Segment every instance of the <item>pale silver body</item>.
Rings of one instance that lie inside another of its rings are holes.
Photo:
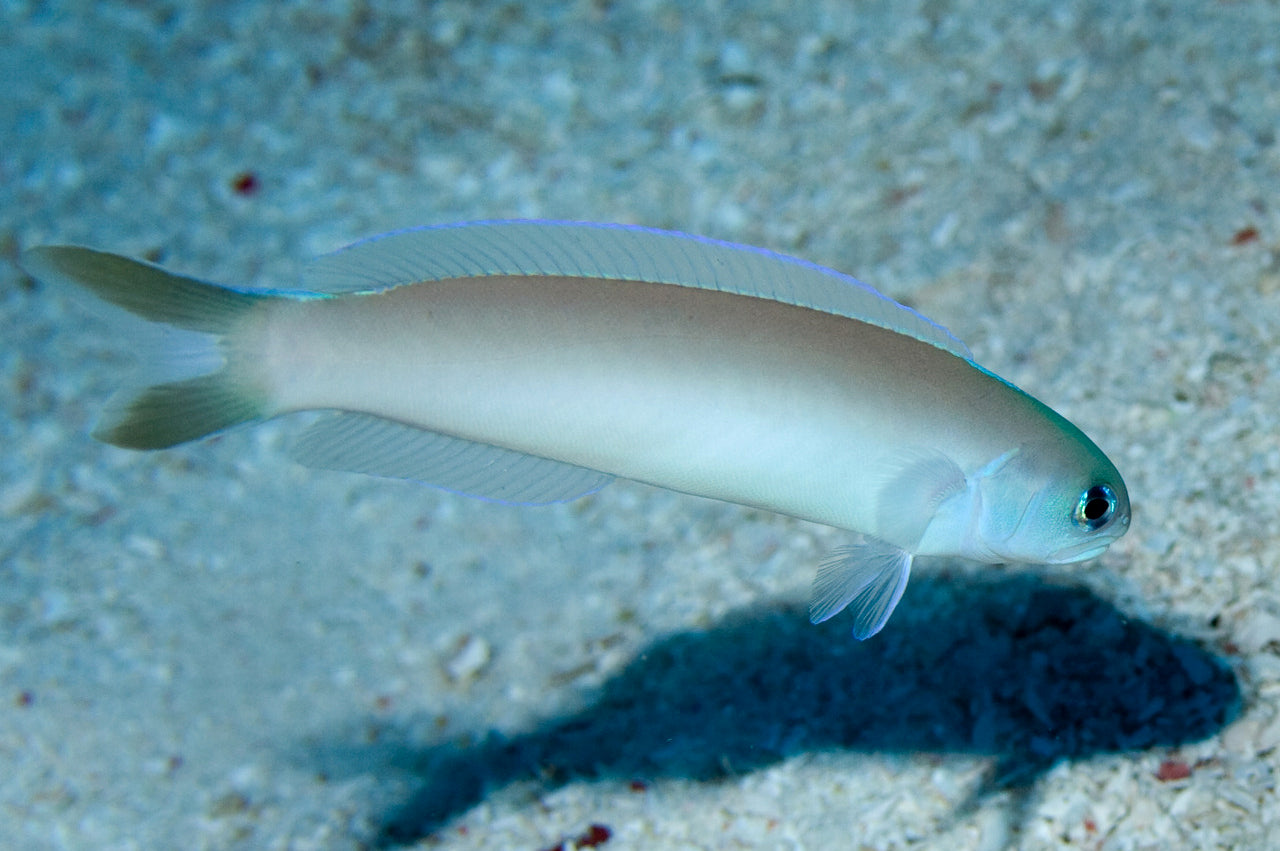
[[[276,412],[324,408],[365,412],[483,443],[499,445],[683,492],[735,502],[875,535],[882,490],[904,455],[916,450],[941,452],[972,474],[1017,444],[1042,442],[1050,423],[1045,406],[963,359],[926,342],[846,317],[741,295],[668,285],[580,278],[496,277],[425,282],[374,294],[274,303],[265,322],[252,324],[235,346],[256,353]],[[955,554],[956,541],[926,542],[915,551]]]

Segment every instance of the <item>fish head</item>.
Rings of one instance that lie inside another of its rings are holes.
[[[1116,467],[1085,437],[1022,446],[998,457],[977,474],[976,487],[980,491],[975,547],[993,561],[1063,564],[1091,559],[1101,554],[1129,529],[1131,509],[1126,486]]]

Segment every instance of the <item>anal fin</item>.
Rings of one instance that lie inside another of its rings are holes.
[[[293,458],[306,466],[419,481],[448,491],[506,504],[535,505],[569,501],[592,493],[612,482],[612,475],[516,451],[446,435],[369,414],[344,412],[323,418],[306,431],[292,449]]]

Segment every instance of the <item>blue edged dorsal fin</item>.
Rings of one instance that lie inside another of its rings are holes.
[[[303,285],[316,292],[333,294],[381,291],[399,286],[445,279],[503,275],[605,278],[660,283],[746,295],[806,307],[862,321],[919,339],[972,361],[970,350],[947,329],[850,276],[810,262],[763,249],[670,231],[625,225],[554,221],[509,220],[462,223],[403,230],[367,239],[316,260],[304,271]]]
[[[881,630],[901,598],[908,581],[913,557],[911,553],[875,538],[867,537],[860,543],[839,549],[820,566],[814,581],[810,610],[810,621],[816,624],[829,619],[849,606],[854,616],[854,635],[859,641],[868,638]]]
[[[310,427],[292,448],[293,457],[306,466],[420,481],[448,491],[506,504],[537,505],[568,501],[593,493],[613,481],[612,475],[485,444],[428,431],[369,414],[342,412],[325,417]]]

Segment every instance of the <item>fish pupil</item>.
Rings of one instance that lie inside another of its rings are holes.
[[[1086,518],[1091,521],[1096,521],[1106,516],[1110,509],[1110,502],[1104,498],[1092,498],[1086,504],[1084,514]]]
[[[1111,518],[1114,513],[1116,505],[1116,499],[1112,490],[1105,485],[1097,485],[1087,490],[1082,496],[1077,509],[1078,520],[1090,530],[1095,530],[1106,524]]]

